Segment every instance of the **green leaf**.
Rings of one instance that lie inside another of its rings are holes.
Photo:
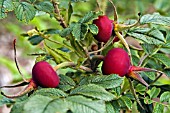
[[[164,64],[167,68],[170,68],[170,58],[164,54],[160,53],[158,53],[152,56],[152,57]]]
[[[115,113],[120,113],[120,109],[121,105],[119,104],[117,100],[113,100],[115,101],[112,101],[112,105],[114,109]]]
[[[87,13],[83,18],[78,21],[81,23],[85,23],[89,22],[98,17],[101,13],[102,12],[98,12],[98,13],[90,11],[90,12]]]
[[[62,62],[64,62],[67,61],[65,62],[71,61],[70,56],[67,52],[62,51],[58,49],[54,49],[50,47],[45,44],[45,48],[49,54],[50,55],[54,58],[55,62],[58,64]]]
[[[68,111],[70,106],[69,106],[68,102],[67,102],[63,99],[58,98],[56,99],[55,99],[49,102],[45,109],[44,109],[43,113],[67,113],[67,111]]]
[[[11,99],[5,97],[1,95],[0,96],[0,106],[3,106],[5,104],[12,104],[16,102]]]
[[[28,100],[23,100],[25,101],[16,102],[13,106],[10,112],[11,113],[23,113],[23,112],[24,108],[23,110],[24,106],[24,105],[27,101]]]
[[[132,102],[128,97],[124,96],[121,97],[121,98],[129,110],[132,109]]]
[[[86,53],[82,45],[83,44],[79,44],[81,43],[77,40],[74,39],[76,38],[70,37],[70,41],[71,45],[74,49],[76,54],[81,58],[85,58],[86,57]]]
[[[108,101],[112,100],[116,98],[116,96],[112,94],[111,93],[106,91],[103,87],[93,84],[90,84],[86,85],[80,86],[70,92],[70,94],[80,94],[91,97],[103,100]]]
[[[156,72],[143,72],[144,74],[152,80],[153,80],[157,77],[154,76],[156,76],[155,73]]]
[[[70,34],[71,34],[72,30],[72,28],[68,28],[70,27],[63,29],[59,34],[61,35],[59,36],[65,37]]]
[[[75,38],[75,39],[79,41],[79,40],[83,40],[84,39],[86,34],[87,34],[88,28],[89,27],[85,24],[78,23],[74,25],[76,26],[73,27],[73,29],[72,33]]]
[[[89,24],[89,28],[92,34],[93,33],[95,35],[99,34],[98,33],[98,27],[94,24]]]
[[[170,26],[170,17],[161,16],[159,13],[155,13],[151,14],[147,14],[141,17],[140,22],[142,24],[149,24],[150,23],[159,25]]]
[[[61,90],[60,90],[56,88],[43,88],[41,89],[36,91],[34,95],[39,95],[51,97],[65,97],[68,95],[66,93]]]
[[[114,108],[110,102],[107,102],[106,105],[106,113],[116,113],[116,112]]]
[[[45,96],[40,95],[36,95],[30,98],[29,99],[27,103],[26,101],[26,104],[24,106],[24,113],[43,113],[43,112],[49,103],[50,102],[52,101],[52,98]]]
[[[35,17],[36,11],[34,7],[30,4],[26,2],[18,2],[20,3],[16,6],[15,13],[18,20],[27,22],[27,23]]]
[[[28,41],[33,45],[37,45],[42,41],[45,39],[43,38],[42,37],[38,35],[34,35],[34,36],[28,38]]]
[[[2,19],[6,17],[7,17],[7,12],[14,10],[14,5],[12,0],[0,0],[0,19]]]
[[[46,29],[45,33],[43,34],[59,34],[60,32],[60,30],[56,29]]]
[[[146,87],[144,85],[140,84],[138,84],[135,88],[136,92],[140,92],[139,93],[144,95],[146,90]]]
[[[157,47],[153,44],[143,43],[142,45],[141,43],[142,49],[143,47],[144,52],[150,55],[150,54],[154,53],[154,49]]]
[[[149,29],[145,28],[147,29],[141,28],[138,28],[130,30],[127,34],[133,37],[146,43],[151,44],[157,45],[164,44],[164,36],[163,35],[159,30],[155,29]]]
[[[147,91],[148,95],[149,93],[150,98],[156,98],[159,94],[161,90],[160,88],[153,87],[152,89]]]
[[[88,0],[71,0],[71,2],[83,2],[81,1],[85,2]]]
[[[75,88],[73,87],[77,84],[69,77],[61,74],[58,76],[60,77],[60,81],[59,88],[63,90],[63,91],[67,91],[73,88]]]
[[[79,23],[75,24],[75,25],[72,32],[73,36],[78,40],[82,39],[81,38],[81,25],[82,24]]]
[[[37,1],[35,0],[26,0],[29,1],[31,3],[33,3]]]
[[[68,15],[68,24],[70,22],[71,16],[73,12],[73,7],[71,3],[72,2],[69,2]]]
[[[163,42],[165,41],[165,39],[163,33],[156,28],[135,28],[131,30],[130,31],[142,34],[152,37]]]
[[[81,82],[80,80],[80,85],[86,84],[90,84],[91,82],[91,84],[95,84],[103,87],[107,89],[113,88],[117,87],[121,85],[123,81],[123,78],[115,74],[112,74],[107,76],[100,75],[102,76],[92,76],[84,78]]]
[[[70,108],[73,113],[105,113],[106,109],[105,111],[105,103],[103,101],[99,101],[85,98],[86,97],[80,96],[72,96],[65,99],[69,102],[70,102],[71,106],[71,108]]]
[[[160,101],[163,102],[168,102],[170,98],[170,92],[169,91],[162,93],[162,95],[160,97]]]
[[[162,104],[158,103],[156,103],[154,107],[153,113],[165,113],[163,112],[164,110],[164,106]]]
[[[144,98],[144,103],[147,104],[152,104],[153,102],[152,98],[151,100],[148,96]]]
[[[53,13],[54,9],[53,4],[49,1],[44,1],[40,2],[34,6],[40,11],[43,11],[47,13]]]

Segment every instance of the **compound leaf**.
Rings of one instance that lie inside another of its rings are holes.
[[[59,89],[55,88],[43,88],[41,89],[36,91],[35,94],[35,95],[39,95],[53,97],[65,97],[68,95],[66,93]]]
[[[143,24],[149,24],[150,23],[159,25],[170,26],[170,17],[161,16],[159,13],[154,13],[152,14],[147,14],[142,16],[140,20],[140,23]]]
[[[52,98],[45,96],[40,95],[37,95],[33,96],[31,99],[30,97],[27,103],[26,101],[26,104],[24,106],[24,113],[26,112],[27,113],[43,113],[44,110],[49,103],[51,100],[52,102]]]
[[[73,113],[105,113],[106,109],[105,111],[105,103],[103,101],[93,100],[86,98],[82,96],[72,96],[65,99],[69,102],[70,102],[71,106],[71,108],[70,108]]]
[[[27,22],[27,23],[35,17],[36,11],[34,7],[32,7],[34,6],[26,2],[19,2],[18,6],[17,4],[15,11],[14,9],[17,18],[18,20]]]
[[[106,91],[103,87],[93,84],[90,84],[86,85],[80,86],[75,89],[71,91],[71,94],[80,94],[91,97],[103,100],[108,101],[112,100],[116,98],[116,96],[111,93]]]
[[[44,1],[40,2],[34,6],[38,9],[38,10],[43,11],[47,13],[53,13],[54,9],[54,8],[51,2],[47,1]]]
[[[7,12],[14,10],[14,5],[12,0],[0,0],[0,19],[2,19],[6,17],[7,17]]]
[[[81,85],[86,84],[90,84],[90,83],[98,85],[103,87],[107,89],[113,88],[117,87],[121,85],[123,81],[123,78],[118,76],[119,75],[113,74],[106,76],[100,75],[102,76],[93,76],[87,77],[80,82]]]
[[[152,57],[156,59],[162,63],[168,68],[170,67],[170,58],[164,54],[160,53],[158,53],[152,56]]]

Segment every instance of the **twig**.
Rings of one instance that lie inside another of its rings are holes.
[[[141,58],[138,64],[138,66],[141,66],[143,62],[149,55],[147,54]]]
[[[116,8],[114,4],[111,0],[108,1],[112,4],[114,12],[114,22],[117,23],[118,21],[118,16]]]
[[[128,80],[130,85],[130,89],[135,99],[141,108],[144,109],[136,94],[132,81],[131,81],[129,77]]]
[[[16,66],[18,70],[18,71],[22,77],[23,80],[28,83],[28,82],[24,77],[24,76],[21,72],[17,61],[16,52],[16,40],[15,38],[13,42],[14,52],[14,58]]]
[[[155,80],[149,85],[153,85],[163,74],[164,73],[160,73],[160,75],[155,78]]]
[[[53,68],[55,71],[59,69],[59,68],[66,67],[73,67],[78,66],[73,62],[64,62],[62,63],[61,63],[54,67]],[[79,68],[85,71],[89,72],[93,72],[90,68],[83,66],[79,66]]]
[[[96,51],[89,52],[89,54],[94,54],[100,52],[105,49],[105,48],[111,44],[114,38],[111,37],[108,41],[103,47]]]
[[[61,15],[58,7],[58,3],[57,3],[53,0],[52,0],[53,8],[54,6],[54,11],[59,17],[59,19],[56,15],[55,17],[56,19],[60,24],[63,28],[66,28],[67,26],[65,22],[63,17]]]

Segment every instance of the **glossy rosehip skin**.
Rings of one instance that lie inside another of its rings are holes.
[[[115,74],[117,74],[122,77],[123,76],[127,74],[131,65],[129,56],[128,55],[126,51],[120,48],[113,48],[115,49],[111,49],[107,54],[104,59],[102,67],[102,71],[104,75]]]
[[[60,81],[59,77],[52,67],[49,63],[44,61],[39,61],[41,62],[36,63],[33,68],[32,71],[32,78],[35,83],[39,86],[47,88],[53,88],[57,87]]]
[[[111,20],[105,15],[101,16],[99,16],[98,19],[94,20],[93,23],[94,24],[98,27],[98,33],[95,37],[96,40],[100,42],[105,42],[106,43],[110,38],[112,34],[113,26],[113,20]]]

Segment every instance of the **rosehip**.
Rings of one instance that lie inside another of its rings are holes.
[[[99,16],[98,19],[94,20],[93,23],[94,24],[98,27],[98,33],[95,37],[96,40],[100,42],[105,42],[106,43],[110,38],[112,34],[113,26],[113,20],[111,20],[105,15],[101,16]]]
[[[105,57],[103,62],[102,69],[103,74],[107,75],[110,74],[118,74],[119,76],[123,76],[128,73],[128,72],[130,65],[130,59],[126,51],[120,48],[116,48],[109,50],[109,51]]]
[[[41,62],[36,63],[33,68],[32,71],[32,78],[35,83],[39,86],[43,87],[47,87],[54,88],[58,86],[60,80],[59,77],[50,64],[44,61],[39,61]]]
[[[113,74],[117,74],[122,77],[126,75],[128,77],[134,78],[135,79],[139,81],[143,84],[148,87],[148,85],[138,73],[138,72],[143,71],[150,71],[162,73],[163,72],[157,71],[158,70],[143,67],[135,66],[131,65],[130,59],[128,53],[124,50],[120,48],[114,48],[110,50],[109,50],[103,61],[102,68],[102,73],[105,75]]]

